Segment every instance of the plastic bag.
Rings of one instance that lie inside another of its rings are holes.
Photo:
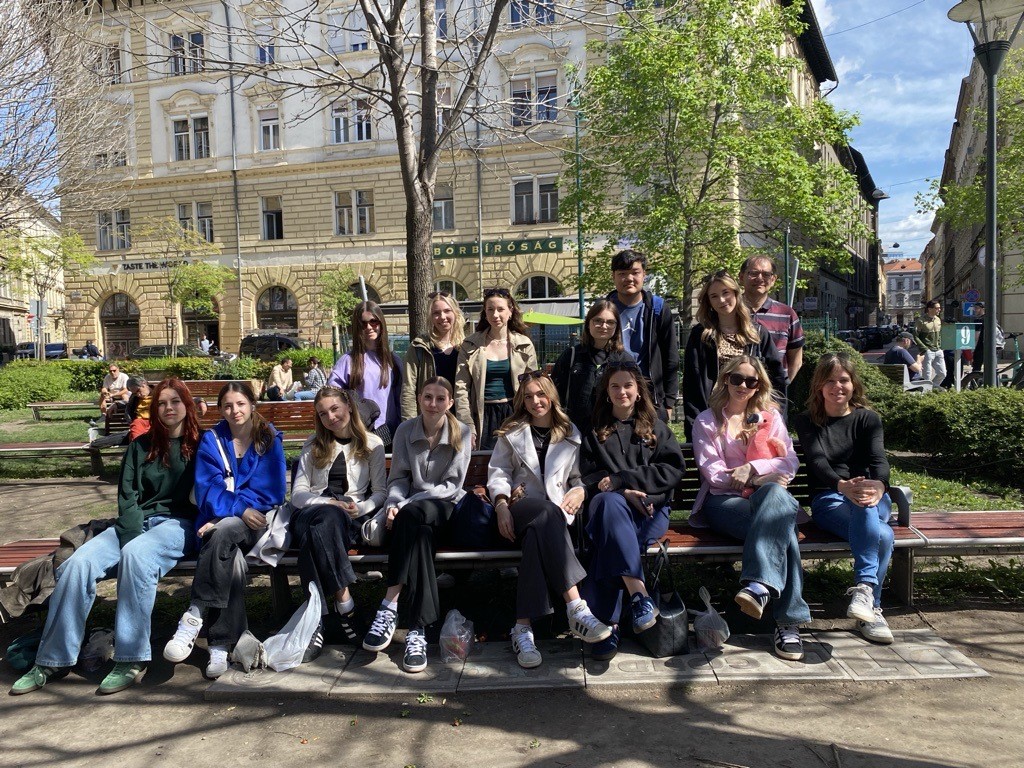
[[[301,662],[306,649],[321,620],[322,612],[322,600],[315,583],[311,582],[309,586],[309,598],[296,611],[279,633],[267,639],[263,644],[265,650],[267,666],[276,671],[284,671],[298,666]]]
[[[699,651],[705,651],[720,650],[730,636],[730,631],[726,622],[711,604],[710,596],[706,588],[702,586],[699,591],[699,595],[706,607],[707,611],[698,611],[694,620],[694,629]]]
[[[461,661],[465,661],[471,650],[474,639],[473,623],[467,619],[456,609],[452,609],[447,615],[442,628],[440,639],[441,659],[446,663]]]
[[[97,628],[92,631],[79,657],[79,663],[84,672],[95,672],[103,663],[112,658],[114,651],[114,640],[113,631],[107,628]]]

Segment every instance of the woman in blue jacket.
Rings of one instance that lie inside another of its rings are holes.
[[[247,628],[244,601],[244,590],[247,573],[243,554],[253,547],[266,526],[266,513],[284,502],[286,490],[286,468],[281,434],[256,411],[256,398],[248,382],[231,382],[222,388],[218,397],[218,407],[223,418],[200,440],[196,468],[196,494],[199,511],[195,529],[202,543],[192,588],[192,603],[181,619],[177,631],[164,649],[164,658],[175,663],[187,659],[205,619],[208,626],[208,646],[210,658],[206,671],[208,677],[217,678],[228,669],[228,653]]]

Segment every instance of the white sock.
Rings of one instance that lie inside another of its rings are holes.
[[[388,602],[386,599],[382,601],[382,607],[390,610],[397,613],[398,605],[397,600]]]
[[[756,596],[766,595],[770,595],[770,591],[762,583],[755,581],[749,581],[743,585],[748,590]]]
[[[566,607],[567,613],[571,615],[577,606],[581,604],[585,604],[585,602],[582,598],[578,598],[567,602]]]
[[[532,626],[529,624],[525,624],[517,622],[513,629],[513,634],[519,634],[527,632],[532,632]]]
[[[335,606],[338,613],[342,615],[350,613],[355,607],[355,599],[351,597],[346,601],[335,601]]]

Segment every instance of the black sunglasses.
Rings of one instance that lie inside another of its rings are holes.
[[[445,299],[450,298],[451,294],[447,291],[435,291],[428,294],[428,300],[434,300],[439,298],[443,298]]]
[[[521,384],[532,379],[539,379],[543,377],[548,377],[548,373],[541,369],[530,370],[523,373],[518,376],[518,382]]]
[[[736,373],[730,373],[727,377],[728,383],[733,386],[744,386],[748,389],[756,389],[759,385],[759,379],[756,377],[744,377],[743,375]]]
[[[511,298],[511,294],[509,290],[505,288],[489,288],[483,291],[483,298],[485,299],[496,296]]]
[[[605,363],[602,367],[602,370],[619,371],[639,371],[640,369],[638,363],[632,360],[628,360],[624,361],[617,361]]]

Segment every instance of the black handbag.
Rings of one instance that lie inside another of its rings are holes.
[[[666,542],[659,542],[659,550],[653,557],[645,556],[647,567],[646,587],[649,595],[659,610],[659,617],[653,626],[636,636],[654,658],[662,658],[681,654],[687,652],[688,624],[689,620],[686,607],[675,586],[673,571],[669,561],[667,546]]]

